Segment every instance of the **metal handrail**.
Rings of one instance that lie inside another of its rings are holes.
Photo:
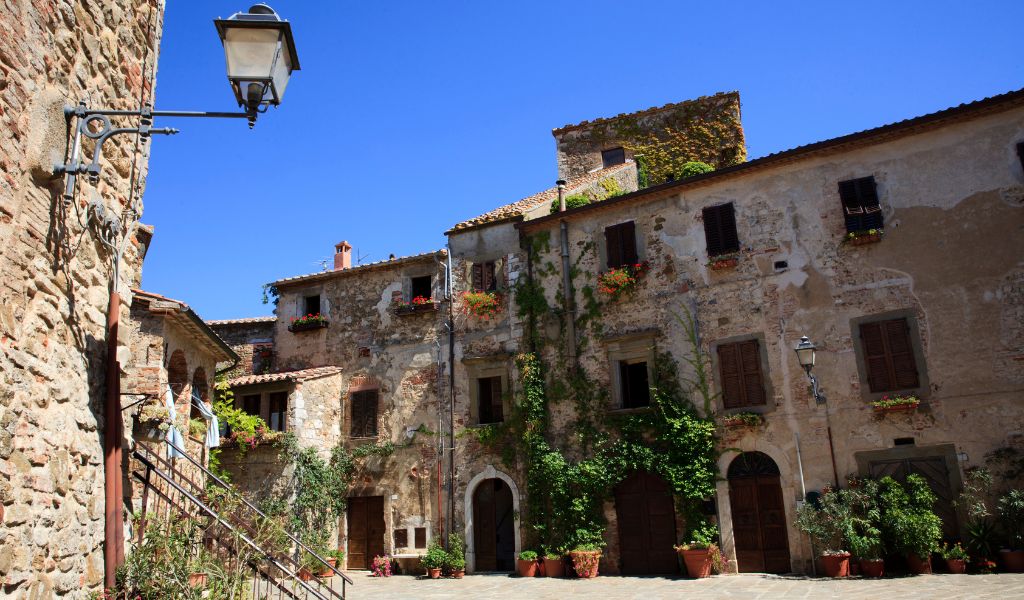
[[[262,555],[274,566],[282,571],[291,579],[321,600],[328,600],[325,596],[305,582],[257,544],[222,517],[218,513],[195,496],[154,465],[150,460],[137,450],[134,450],[133,456],[170,485],[222,525],[240,537],[248,546]],[[137,472],[133,472],[136,478],[146,485],[152,485]],[[295,596],[280,586],[276,579],[270,579],[279,589]],[[270,577],[264,570],[263,574]],[[257,565],[255,570],[260,570]]]
[[[168,440],[164,440],[168,446],[174,449],[187,460],[202,471],[209,478],[211,478],[228,491],[236,493],[239,499],[250,509],[263,518],[270,518],[245,498],[244,495],[237,493],[231,485],[224,481],[200,463],[194,459],[183,449],[174,444]],[[323,559],[320,555],[313,551],[296,537],[286,530],[284,532],[293,543],[313,556],[320,562],[322,566],[331,569],[335,574],[339,575],[344,579],[345,583],[354,585],[354,581],[343,572],[332,566]],[[335,597],[344,598],[344,583],[342,596],[338,596],[328,585]]]

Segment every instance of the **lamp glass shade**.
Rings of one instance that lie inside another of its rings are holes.
[[[798,357],[798,361],[801,366],[806,369],[815,365],[815,357],[816,347],[806,336],[802,337],[800,342],[794,349]]]
[[[280,19],[268,6],[258,5],[250,9],[250,13],[237,13],[228,19],[217,19],[215,23],[224,47],[228,77],[239,105],[254,109],[262,105],[279,105],[292,72],[299,69],[289,22]],[[259,89],[263,92],[255,96],[249,91]]]

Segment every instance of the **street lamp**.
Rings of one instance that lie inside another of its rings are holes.
[[[272,8],[262,3],[251,7],[248,13],[237,13],[226,19],[218,19],[214,21],[224,47],[227,67],[227,74],[239,106],[255,112],[262,106],[264,113],[269,105],[279,106],[292,71],[300,69],[290,25],[287,21],[282,20]]]
[[[816,346],[811,342],[807,336],[802,336],[799,343],[794,349],[798,357],[798,361],[800,365],[805,371],[812,385],[812,393],[815,399],[818,404],[824,404],[826,400],[823,394],[821,394],[816,377],[810,372],[815,365],[816,353]]]

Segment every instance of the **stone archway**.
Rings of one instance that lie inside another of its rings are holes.
[[[518,555],[522,548],[520,526],[520,494],[517,486],[510,476],[495,469],[493,465],[487,465],[484,470],[472,478],[466,488],[464,503],[464,516],[465,520],[464,537],[467,547],[466,554],[467,572],[476,572],[476,561],[477,551],[475,542],[474,515],[473,498],[480,485],[486,481],[497,479],[505,483],[511,491],[511,497],[513,516],[514,555]]]

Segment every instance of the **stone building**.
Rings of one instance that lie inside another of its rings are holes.
[[[84,207],[91,201],[116,215],[133,204],[140,207],[148,161],[148,145],[123,135],[105,144],[103,175],[95,186],[82,179],[71,204],[61,200],[62,182],[53,177],[53,164],[65,162],[70,133],[62,108],[88,98],[92,105],[118,109],[137,108],[141,101],[151,102],[163,15],[163,0],[115,0],[101,4],[73,1],[54,3],[8,3],[0,13],[0,200],[0,264],[3,270],[0,309],[0,542],[0,588],[5,596],[38,598],[76,594],[99,588],[103,578],[104,497],[102,404],[104,399],[105,319],[111,275],[109,254],[81,223],[87,223]],[[116,286],[128,300],[130,287],[140,282],[142,239],[132,239],[123,258]],[[122,337],[120,354],[128,358],[127,341]],[[120,312],[122,322],[128,318],[127,301]]]

